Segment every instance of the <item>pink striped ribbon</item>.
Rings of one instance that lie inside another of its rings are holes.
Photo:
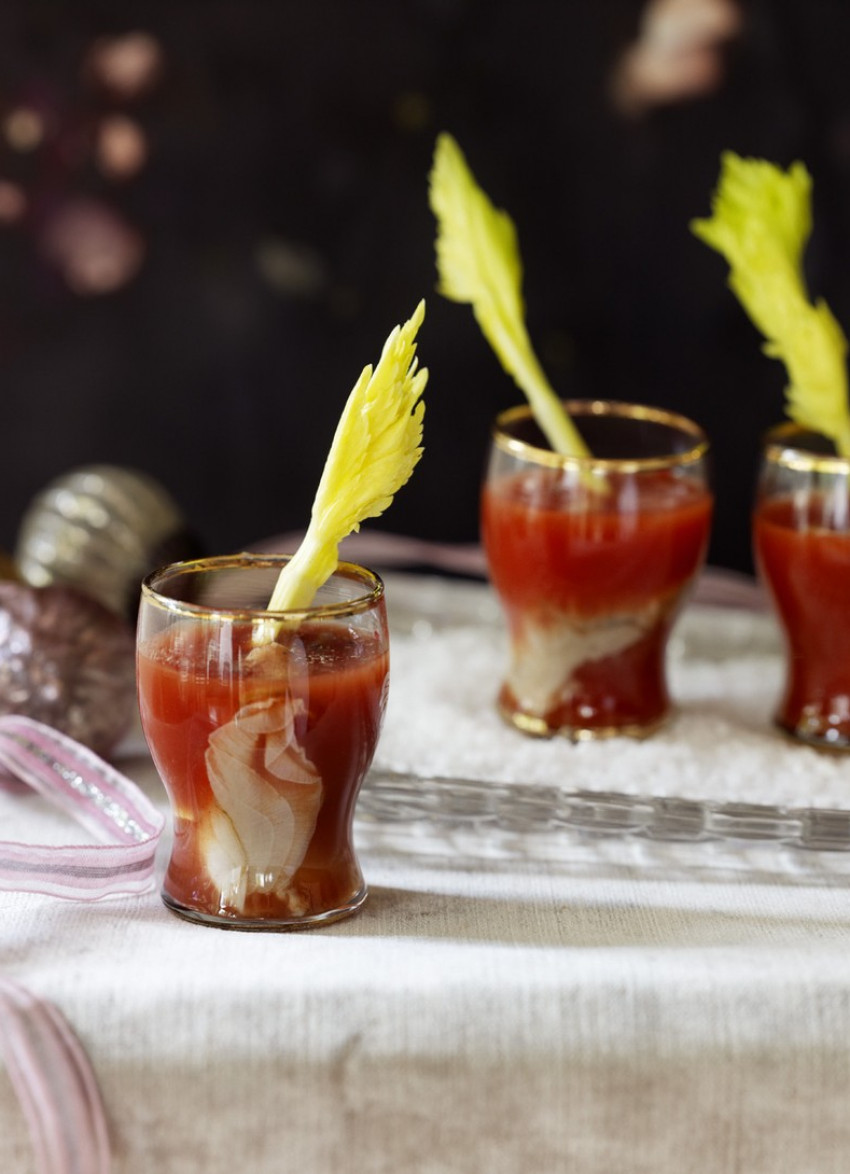
[[[65,1020],[54,1007],[11,981],[0,978],[0,1053],[14,1085],[28,1125],[39,1169],[44,1174],[109,1174],[110,1153],[105,1112],[93,1072],[83,1048]]]
[[[0,717],[0,766],[64,809],[102,842],[78,845],[37,845],[0,841],[0,889],[26,891],[82,900],[94,900],[113,895],[147,892],[152,888],[156,848],[165,819],[135,784],[83,746],[55,730],[26,717],[11,715]]]
[[[100,842],[80,845],[30,845],[0,840],[0,887],[89,901],[115,895],[141,893],[153,888],[156,849],[165,819],[136,785],[78,742],[36,721],[16,715],[0,716],[0,767],[67,811]],[[15,983],[0,977],[0,1052],[24,1111],[41,1174],[109,1174],[110,1152],[105,1111],[91,1066],[80,1042],[57,1009]]]

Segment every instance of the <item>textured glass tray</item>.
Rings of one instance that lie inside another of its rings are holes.
[[[690,791],[679,794],[648,791],[647,785],[621,790],[608,786],[597,789],[559,781],[575,773],[566,754],[564,770],[544,784],[521,772],[527,748],[517,745],[517,774],[497,778],[453,768],[434,772],[423,753],[422,769],[396,769],[379,755],[360,795],[357,818],[370,825],[428,827],[448,833],[491,833],[503,844],[519,836],[528,849],[528,838],[586,843],[628,839],[646,844],[778,846],[815,852],[843,853],[850,850],[850,807],[844,810],[843,774],[850,762],[834,755],[816,761],[793,757],[817,753],[788,743],[760,717],[739,733],[747,755],[756,747],[752,784],[740,785],[733,801],[696,793],[700,774],[692,770]],[[391,629],[399,644],[427,649],[453,629],[472,631],[484,641],[502,636],[503,619],[492,591],[484,584],[432,576],[386,575]],[[682,618],[673,639],[671,655],[682,664],[698,664],[701,673],[729,671],[730,655],[757,664],[779,664],[780,649],[777,629],[771,616],[733,607],[702,613],[694,623]],[[827,786],[796,795],[796,785],[818,767],[829,774]],[[771,777],[785,780],[783,801],[775,804],[761,800],[771,791]],[[411,676],[407,682],[407,705],[420,699]],[[689,716],[693,726],[702,715],[696,701]],[[770,765],[766,779],[759,755],[766,755]]]
[[[819,851],[850,851],[850,810],[782,807],[760,804],[703,802],[659,796],[646,798],[615,793],[573,792],[549,786],[507,784],[456,778],[426,778],[395,772],[372,771],[358,801],[358,816],[385,823],[411,823],[426,819],[453,828],[480,828],[520,834],[563,830],[586,837],[626,836],[687,843],[727,841],[767,842]]]

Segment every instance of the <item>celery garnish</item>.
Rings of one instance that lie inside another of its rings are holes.
[[[458,144],[450,134],[438,135],[429,187],[430,205],[439,225],[436,246],[440,293],[452,301],[471,304],[478,325],[505,370],[527,397],[535,418],[554,451],[566,456],[587,457],[589,451],[550,385],[534,351],[525,324],[525,310],[522,292],[522,264],[515,225],[506,211],[496,209],[476,181]]]
[[[424,402],[420,399],[428,379],[427,369],[417,370],[415,337],[425,315],[424,300],[407,322],[391,331],[376,367],[366,366],[349,396],[337,426],[312,507],[310,524],[295,554],[281,572],[268,606],[272,612],[308,608],[320,586],[332,575],[338,564],[338,544],[367,518],[379,516],[389,506],[396,492],[408,481],[422,453]]]
[[[810,301],[803,270],[803,254],[812,228],[811,178],[804,164],[796,162],[786,172],[764,160],[742,158],[730,151],[722,155],[720,180],[712,199],[712,218],[690,222],[693,233],[724,256],[730,266],[729,285],[756,327],[765,336],[764,353],[783,362],[790,382],[786,389],[786,412],[798,424],[832,439],[840,456],[850,456],[850,413],[846,364],[847,339],[824,300]]]

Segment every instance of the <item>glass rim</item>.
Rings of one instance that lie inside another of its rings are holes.
[[[367,590],[347,600],[316,604],[296,609],[272,610],[262,607],[255,608],[200,604],[171,598],[157,589],[156,582],[167,574],[178,577],[237,569],[246,566],[258,569],[280,569],[294,557],[290,554],[258,554],[242,552],[230,555],[212,556],[174,562],[158,567],[145,576],[141,584],[141,598],[165,611],[189,617],[251,623],[268,619],[284,620],[296,624],[308,619],[327,618],[358,614],[368,611],[383,599],[385,592],[384,581],[378,573],[362,565],[340,560],[328,581],[338,574],[349,580],[362,583]]]
[[[506,430],[507,426],[532,417],[533,413],[530,404],[521,404],[505,409],[497,415],[491,430],[491,437],[495,446],[510,455],[555,468],[579,468],[590,471],[621,472],[626,473],[659,470],[696,464],[706,456],[710,447],[709,437],[701,426],[682,414],[666,409],[624,401],[593,399],[572,399],[561,402],[569,415],[606,416],[657,423],[674,429],[692,438],[692,446],[682,452],[656,456],[620,458],[564,455],[532,444],[510,435]]]
[[[807,450],[804,445],[794,443],[795,438],[799,440],[804,437],[824,435],[815,430],[791,420],[773,426],[767,430],[762,439],[763,456],[767,460],[793,471],[826,473],[836,475],[850,475],[850,459],[837,454],[819,453]]]

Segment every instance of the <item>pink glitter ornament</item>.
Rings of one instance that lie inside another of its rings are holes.
[[[113,749],[127,731],[136,709],[134,635],[127,621],[81,591],[64,584],[37,588],[21,582],[0,581],[0,714],[19,714],[38,720],[66,734],[103,756]]]

